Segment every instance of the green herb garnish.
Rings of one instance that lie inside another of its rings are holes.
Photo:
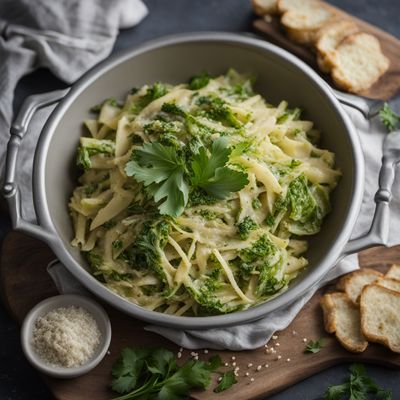
[[[340,400],[344,399],[349,400],[366,400],[370,398],[386,400],[391,400],[392,396],[391,391],[379,388],[376,384],[367,374],[364,366],[360,364],[353,364],[350,368],[351,376],[344,384],[329,386],[324,396],[324,400]],[[368,397],[369,395],[373,395],[373,397]]]
[[[395,131],[400,121],[400,115],[394,112],[394,111],[386,102],[379,113],[379,116],[382,123],[386,127],[389,132]]]
[[[228,371],[223,374],[221,379],[218,385],[214,390],[215,393],[219,393],[228,389],[236,383],[237,383],[237,381],[234,374],[234,371]]]
[[[325,339],[323,338],[321,338],[315,341],[310,340],[305,349],[306,354],[307,353],[317,353],[323,348],[325,344]]]

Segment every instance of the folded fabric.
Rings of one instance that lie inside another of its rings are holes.
[[[5,155],[6,147],[9,137],[14,91],[19,80],[25,75],[40,67],[48,68],[59,78],[67,83],[72,83],[90,68],[110,54],[120,28],[133,27],[147,15],[147,7],[139,0],[57,0],[0,0],[0,94],[0,182],[4,176]],[[34,148],[37,139],[30,134],[27,139],[29,145]],[[21,162],[25,170],[30,170],[28,161],[21,156]]]

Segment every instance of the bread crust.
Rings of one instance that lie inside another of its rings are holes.
[[[276,14],[278,11],[277,4],[277,0],[252,0],[252,6],[255,13],[260,16],[264,16],[268,14]]]
[[[372,328],[368,326],[368,321],[369,313],[374,311],[370,309],[374,306],[369,301],[370,292],[377,290],[386,295],[392,296],[400,299],[400,293],[385,287],[376,284],[372,284],[364,287],[364,288],[361,294],[360,302],[361,324],[361,330],[363,334],[369,341],[379,343],[383,345],[392,351],[400,354],[400,339],[398,343],[393,343],[387,335],[386,336],[382,334],[380,335],[375,332],[374,333]],[[379,312],[378,314],[374,313],[374,315],[382,315],[382,310],[378,310]],[[399,332],[400,326],[398,326],[393,329]],[[398,311],[400,314],[400,309]]]

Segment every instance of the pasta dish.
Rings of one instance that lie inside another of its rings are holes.
[[[305,237],[319,232],[324,218],[330,211],[329,197],[341,175],[334,165],[334,153],[318,147],[320,134],[311,121],[302,120],[300,108],[290,108],[284,100],[277,106],[271,105],[260,95],[253,92],[251,77],[229,70],[224,76],[212,77],[205,73],[191,78],[188,83],[173,86],[159,82],[131,90],[123,102],[109,98],[91,110],[95,118],[84,121],[89,137],[81,137],[76,161],[82,172],[69,204],[75,235],[72,244],[85,253],[92,274],[110,289],[132,302],[147,309],[175,315],[201,316],[228,313],[249,308],[274,297],[286,289],[299,272],[307,266]]]

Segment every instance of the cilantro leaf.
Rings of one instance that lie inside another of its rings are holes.
[[[317,353],[323,348],[325,344],[325,339],[323,338],[321,338],[315,341],[310,340],[305,349],[305,353]]]
[[[223,366],[223,363],[221,358],[219,355],[215,355],[211,357],[210,358],[206,367],[211,371],[214,371]]]
[[[368,395],[375,395],[374,398],[380,398],[384,400],[391,400],[392,398],[391,391],[379,388],[371,378],[367,376],[366,371],[364,366],[360,364],[355,364],[350,367],[351,374],[349,379],[344,383],[340,385],[335,385],[329,386],[324,396],[324,400],[341,400],[344,398],[351,400],[364,400],[368,399]]]
[[[217,386],[215,387],[214,391],[215,393],[219,393],[230,388],[233,384],[237,383],[237,381],[234,374],[234,371],[230,370],[232,371],[225,372],[222,376],[222,378]]]
[[[137,347],[138,348],[128,347],[122,350],[120,358],[115,362],[112,368],[112,374],[113,378],[112,385],[113,390],[119,393],[126,393],[132,390],[137,386],[139,377],[144,366],[144,360],[149,354],[148,349]]]
[[[210,153],[209,157],[205,148],[201,147],[198,153],[194,155],[191,165],[193,172],[191,182],[193,186],[202,188],[209,194],[217,198],[222,199],[227,197],[229,193],[239,191],[248,183],[247,174],[233,170],[226,166],[231,152],[227,144],[226,138],[221,137],[214,141]]]
[[[166,349],[162,348],[158,348],[153,351],[149,358],[147,362],[147,367],[150,372],[154,374],[158,374],[164,377],[168,376],[171,371],[176,371],[177,367],[176,361],[173,353]]]
[[[395,131],[400,121],[400,115],[396,114],[392,109],[386,102],[379,113],[379,116],[382,123],[386,127],[389,132]]]
[[[133,176],[138,182],[142,182],[147,188],[149,194],[153,196],[157,203],[164,199],[166,200],[158,206],[160,213],[176,217],[182,213],[188,200],[189,192],[189,187],[184,178],[185,167],[183,158],[178,153],[174,147],[164,145],[157,142],[152,143],[145,143],[141,149],[136,149],[133,154],[134,159],[128,162],[125,167],[125,171],[128,176]]]

